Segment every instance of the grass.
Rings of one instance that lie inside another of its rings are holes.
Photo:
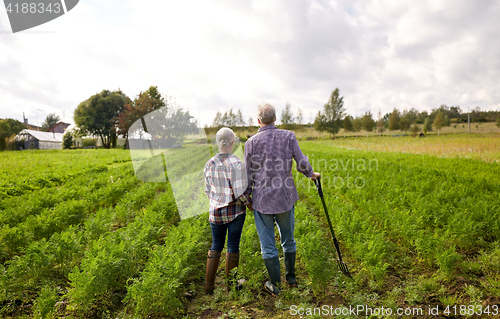
[[[500,169],[498,165],[499,136],[495,134],[443,135],[424,138],[364,137],[300,142],[303,151],[323,175],[325,198],[344,260],[353,274],[354,280],[347,280],[336,268],[336,254],[320,200],[311,181],[302,176],[295,177],[300,199],[296,206],[297,271],[299,287],[295,289],[284,288],[281,298],[272,298],[261,291],[261,282],[267,275],[260,253],[260,246],[252,214],[247,216],[242,236],[239,276],[247,278],[246,288],[239,292],[226,292],[223,274],[225,263],[221,262],[214,296],[205,296],[203,290],[206,252],[209,248],[209,228],[207,215],[180,221],[169,183],[124,182],[134,178],[130,154],[125,150],[29,151],[0,153],[2,186],[11,190],[0,197],[0,228],[12,242],[16,256],[4,253],[5,262],[0,263],[0,316],[7,318],[69,317],[80,318],[100,317],[127,318],[164,317],[209,318],[295,318],[289,310],[292,305],[312,309],[326,305],[337,308],[361,305],[396,308],[474,304],[491,305],[500,303],[499,242],[499,191]],[[30,235],[45,229],[32,222],[43,217],[56,225],[45,236],[26,236],[9,229],[30,229]],[[64,212],[83,199],[89,203],[85,216],[66,222]],[[327,183],[335,178],[351,179],[351,186]],[[26,245],[17,244],[16,238],[23,239]],[[357,177],[363,184],[354,184]]]
[[[488,162],[493,162],[500,163],[500,134],[492,134],[475,134],[467,135],[463,134],[451,135],[431,135],[425,138],[399,137],[395,138],[386,136],[381,137],[339,138],[332,140],[317,141],[321,145],[327,145],[351,149],[382,152],[395,152],[431,155],[441,157],[454,158],[456,157],[478,159]]]

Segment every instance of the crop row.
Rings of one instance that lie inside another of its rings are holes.
[[[303,149],[310,157],[324,160],[316,163],[315,169],[323,173],[325,196],[330,198],[336,228],[351,254],[361,261],[360,267],[368,270],[375,279],[382,280],[388,269],[409,267],[413,254],[426,261],[429,266],[439,268],[442,273],[448,276],[465,267],[462,262],[468,254],[491,249],[491,245],[499,240],[500,228],[500,198],[497,183],[500,173],[498,165],[471,160],[449,159],[440,159],[427,156],[387,154],[340,150],[323,146],[320,151],[312,143],[303,143]],[[377,159],[377,167],[363,167],[361,163],[367,163],[372,159]],[[356,165],[336,166],[336,161],[342,163],[355,161]],[[358,187],[354,183],[354,178],[358,178]],[[342,188],[339,180],[345,181]],[[350,178],[350,187],[346,182]],[[309,194],[315,190],[308,189]]]
[[[9,260],[12,256],[19,255],[22,247],[27,247],[31,242],[39,240],[43,238],[49,238],[52,234],[65,230],[68,226],[78,224],[87,218],[89,214],[99,207],[111,206],[117,203],[124,194],[138,183],[137,179],[132,175],[130,170],[115,170],[110,172],[106,169],[104,172],[95,175],[95,179],[79,185],[79,187],[74,184],[72,190],[62,194],[70,194],[65,201],[54,203],[52,201],[41,199],[37,202],[43,201],[55,204],[52,207],[43,209],[37,215],[25,214],[25,219],[19,218],[22,221],[14,225],[4,224],[0,230],[0,261]],[[12,208],[1,213],[3,217],[12,212],[11,219],[22,214],[22,211]],[[34,208],[31,212],[37,212],[41,208],[30,206]],[[114,174],[115,178],[111,183],[110,179],[110,174]],[[43,198],[39,194],[37,198]],[[13,212],[19,212],[19,215]]]
[[[81,264],[85,251],[103,236],[130,223],[141,210],[157,196],[158,192],[165,191],[165,184],[152,184],[144,183],[136,191],[124,194],[115,207],[101,207],[95,213],[88,216],[81,225],[72,225],[60,232],[56,232],[49,238],[31,242],[24,250],[24,254],[17,256],[0,267],[0,297],[1,313],[7,314],[12,312],[16,309],[16,305],[30,305],[34,294],[38,295],[33,311],[42,317],[49,313],[54,312],[55,303],[63,298],[67,288],[68,277],[75,267]]]

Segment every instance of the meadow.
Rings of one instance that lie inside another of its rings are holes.
[[[6,318],[217,318],[294,318],[293,309],[314,309],[327,305],[339,310],[360,306],[389,309],[393,311],[423,309],[423,316],[416,312],[404,317],[429,317],[428,308],[439,307],[440,315],[471,314],[494,315],[500,304],[500,166],[494,155],[500,146],[484,135],[470,142],[465,136],[451,137],[442,136],[423,139],[402,139],[386,137],[377,144],[370,138],[300,141],[301,148],[310,159],[316,171],[321,172],[325,197],[343,256],[353,275],[352,281],[337,271],[335,250],[316,189],[310,180],[294,173],[300,199],[296,206],[296,224],[298,288],[284,288],[280,298],[272,298],[261,290],[261,282],[267,277],[252,214],[248,214],[243,233],[240,265],[237,276],[247,278],[245,289],[226,293],[222,260],[213,297],[203,295],[206,255],[210,245],[210,231],[207,213],[181,220],[170,183],[144,183],[135,176],[129,150],[68,150],[9,152],[0,152],[0,316]],[[457,148],[457,144],[487,145],[476,152],[482,154],[491,149],[491,154],[466,158]],[[451,155],[440,156],[446,152],[432,152],[437,145]],[[348,313],[334,317],[358,318]]]

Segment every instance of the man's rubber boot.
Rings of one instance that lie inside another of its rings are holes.
[[[226,277],[228,280],[228,284],[227,288],[228,292],[233,286],[236,290],[241,290],[243,286],[244,279],[239,280],[235,283],[234,279],[230,278],[230,271],[234,268],[238,267],[239,261],[239,253],[231,253],[227,252],[226,255]]]
[[[288,286],[292,288],[297,286],[296,280],[295,267],[296,256],[296,252],[291,253],[285,252],[284,255],[284,259],[286,274],[286,279]]]
[[[215,278],[221,254],[222,253],[210,250],[209,249],[207,259],[206,276],[205,289],[205,293],[210,295],[213,294],[215,282]]]
[[[281,276],[279,259],[278,255],[277,257],[266,259],[264,259],[265,265],[267,269],[270,279],[270,281],[266,281],[264,286],[265,290],[274,296],[280,295],[281,283]]]

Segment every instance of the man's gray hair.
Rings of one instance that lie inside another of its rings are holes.
[[[235,140],[235,135],[233,131],[229,128],[225,127],[222,127],[216,134],[216,140],[219,150],[223,149],[221,148],[227,149]]]
[[[268,103],[263,103],[258,106],[257,111],[257,117],[260,121],[261,123],[266,124],[271,124],[275,122],[276,120],[276,112],[275,107]]]

